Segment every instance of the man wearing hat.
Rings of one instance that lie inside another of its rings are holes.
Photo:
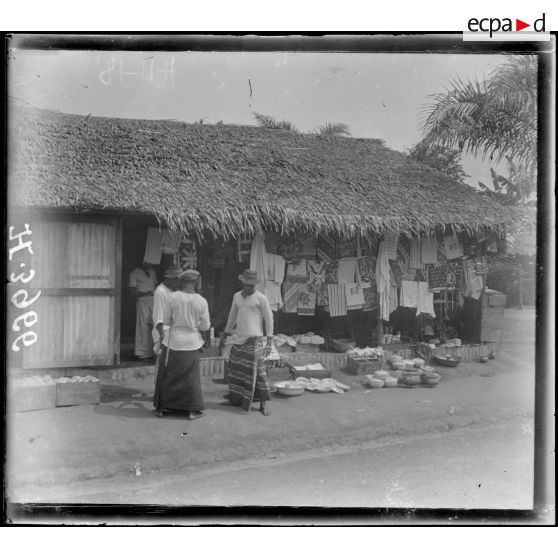
[[[201,418],[204,414],[204,404],[201,389],[201,382],[199,370],[199,350],[204,344],[202,333],[210,329],[210,320],[207,300],[195,291],[200,275],[197,270],[186,270],[179,275],[180,290],[169,294],[163,314],[163,327],[168,327],[168,338],[163,367],[159,369],[154,398],[155,414],[161,418],[164,412],[183,411],[190,420]]]
[[[266,416],[270,414],[268,403],[271,398],[263,358],[269,354],[273,337],[273,317],[271,308],[266,296],[254,287],[261,281],[256,271],[248,269],[238,276],[243,288],[234,295],[223,340],[227,336],[232,335],[232,346],[229,358],[228,367],[229,399],[231,404],[240,406],[249,413],[253,399],[260,399],[260,412]],[[265,322],[265,333],[268,341],[264,347],[264,333],[261,322]]]
[[[153,329],[152,333],[153,339],[155,345],[154,350],[155,354],[160,354],[163,346],[168,346],[168,328],[163,327],[163,314],[169,295],[174,292],[179,288],[180,280],[179,278],[183,271],[181,267],[177,266],[171,266],[165,271],[163,282],[157,286],[154,293],[153,316]]]

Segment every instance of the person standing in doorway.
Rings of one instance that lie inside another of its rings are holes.
[[[157,379],[160,368],[164,366],[164,362],[166,357],[166,350],[168,346],[168,327],[163,325],[164,310],[168,300],[169,295],[173,292],[177,291],[180,285],[180,280],[179,278],[183,271],[181,267],[177,266],[171,266],[165,271],[163,282],[156,288],[154,293],[153,316],[153,327],[152,334],[154,345],[154,351],[157,355],[157,359],[155,367],[155,381],[157,386]],[[157,400],[157,389],[155,392],[155,400]]]
[[[165,366],[161,368],[157,382],[154,414],[159,417],[163,416],[164,412],[183,411],[187,413],[187,418],[193,420],[204,416],[204,405],[201,388],[200,367],[200,350],[204,343],[202,333],[210,329],[210,320],[207,300],[195,292],[200,273],[195,270],[185,270],[180,277],[180,290],[169,295],[163,317],[163,326],[168,326],[168,347],[166,351]]]
[[[150,263],[143,262],[142,268],[138,267],[133,270],[129,277],[129,287],[132,294],[137,299],[136,306],[136,319],[134,355],[141,360],[153,357],[152,331],[154,292],[157,281],[156,273]]]
[[[273,335],[273,318],[272,311],[266,296],[255,288],[260,281],[256,271],[252,270],[245,270],[239,277],[243,289],[234,295],[224,336],[222,338],[222,343],[228,335],[233,335],[232,344],[228,365],[229,400],[231,404],[241,406],[245,412],[249,412],[254,399],[260,399],[260,412],[265,416],[270,415],[269,402],[271,398],[266,369],[263,363],[264,357],[268,356],[271,350]],[[264,346],[262,322],[265,322],[265,331],[267,338],[267,342]]]

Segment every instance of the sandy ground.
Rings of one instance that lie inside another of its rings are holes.
[[[363,388],[356,377],[339,372],[338,378],[352,387],[345,395],[308,393],[294,398],[275,397],[272,402],[272,416],[264,417],[255,409],[248,416],[224,404],[227,387],[218,379],[202,378],[208,416],[193,422],[177,417],[158,419],[151,414],[152,377],[141,380],[133,378],[120,385],[106,385],[101,405],[70,407],[8,415],[8,454],[7,483],[9,500],[13,502],[78,501],[88,494],[103,493],[102,483],[120,482],[123,488],[120,494],[111,487],[112,501],[121,501],[127,483],[163,474],[157,482],[172,481],[174,474],[190,478],[213,467],[237,467],[246,465],[250,459],[281,463],[310,451],[322,451],[358,456],[367,475],[375,450],[367,444],[404,444],[385,465],[404,473],[405,452],[416,453],[421,446],[404,445],[415,436],[431,436],[450,468],[456,446],[464,447],[454,436],[458,430],[492,429],[489,438],[495,444],[501,439],[509,442],[502,450],[509,462],[517,454],[517,464],[510,463],[510,469],[519,470],[531,478],[532,462],[526,458],[524,448],[533,447],[534,381],[534,312],[528,309],[507,311],[503,346],[497,359],[486,364],[463,363],[456,369],[439,369],[444,375],[438,388],[401,388],[370,390]],[[487,457],[488,445],[472,447],[469,455]],[[142,476],[136,477],[132,470],[136,463],[142,468]],[[519,506],[524,506],[526,501],[523,495]],[[153,498],[148,489],[144,498]],[[354,454],[354,448],[365,452]]]

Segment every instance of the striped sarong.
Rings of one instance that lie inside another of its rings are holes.
[[[252,338],[241,345],[232,345],[227,368],[227,378],[229,386],[229,400],[231,404],[241,406],[245,411],[249,411],[253,400],[267,401],[271,399],[266,370],[263,360],[264,347],[262,338]]]

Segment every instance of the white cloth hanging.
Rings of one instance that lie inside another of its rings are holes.
[[[377,291],[379,295],[381,320],[389,321],[389,316],[391,312],[392,304],[390,303],[390,299],[393,294],[391,289],[390,270],[385,241],[382,241],[379,246],[379,250],[376,265],[376,273]]]
[[[262,233],[257,233],[252,242],[250,254],[250,269],[256,271],[261,281],[255,286],[257,290],[264,294],[266,293],[267,273],[267,260],[264,239]]]
[[[143,260],[147,263],[155,265],[160,265],[162,254],[162,232],[157,228],[149,227],[147,237],[146,246]]]

